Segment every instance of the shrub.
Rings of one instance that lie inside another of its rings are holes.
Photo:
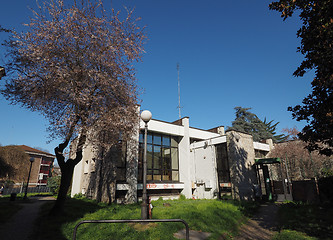
[[[273,240],[314,240],[317,238],[310,237],[303,233],[291,230],[284,230],[279,233],[275,234],[272,239]]]
[[[60,185],[61,177],[62,176],[53,176],[55,177],[50,177],[48,180],[47,185],[50,189],[50,190],[54,195],[58,194]]]
[[[320,178],[318,181],[318,185],[320,196],[321,201],[324,202],[331,202],[329,203],[333,204],[333,191],[332,187],[333,183],[333,176],[329,176],[331,177]]]

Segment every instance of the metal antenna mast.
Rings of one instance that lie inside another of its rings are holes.
[[[177,107],[179,110],[179,119],[181,119],[181,112],[180,97],[180,86],[179,71],[179,63],[177,63],[177,67],[178,79],[178,107]]]

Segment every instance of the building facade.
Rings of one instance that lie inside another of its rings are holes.
[[[48,178],[50,177],[51,171],[55,157],[55,155],[36,149],[30,147],[25,145],[20,145],[17,147],[19,147],[25,151],[25,153],[34,158],[34,162],[32,163],[31,176],[30,174],[29,186],[46,186]]]
[[[190,127],[189,118],[186,117],[171,123],[153,119],[148,122],[147,151],[147,184],[148,194],[151,199],[164,198],[178,198],[181,193],[187,198],[200,199],[207,199],[218,198],[229,195],[237,199],[253,199],[253,185],[258,183],[254,165],[256,157],[267,155],[271,148],[271,144],[254,142],[251,135],[234,131],[225,132],[223,127],[206,130]],[[98,198],[98,190],[102,188],[115,189],[115,199],[119,202],[129,203],[138,201],[142,193],[142,167],[144,139],[144,124],[141,120],[140,126],[132,141],[125,144],[121,143],[110,151],[108,161],[101,160],[98,153],[89,144],[84,148],[82,161],[75,167],[71,195],[80,193],[93,198]],[[109,170],[103,172],[110,164],[112,165]]]

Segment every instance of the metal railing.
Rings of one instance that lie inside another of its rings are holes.
[[[28,193],[39,193],[50,192],[50,188],[46,186],[39,186],[37,187],[28,187]],[[17,193],[22,193],[24,192],[24,188],[21,186],[22,187],[10,188],[4,188],[3,191],[2,195],[9,195],[13,193],[19,194]]]
[[[78,227],[83,224],[88,223],[140,223],[159,222],[180,222],[184,224],[186,228],[186,240],[189,240],[189,228],[188,223],[181,219],[145,219],[143,220],[88,220],[82,221],[77,224],[74,229],[73,236],[73,240],[76,240],[76,235]]]

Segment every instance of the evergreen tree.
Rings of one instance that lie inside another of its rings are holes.
[[[258,118],[257,115],[249,111],[252,108],[235,107],[236,113],[236,119],[232,122],[232,126],[227,129],[247,133],[252,135],[254,141],[259,141],[263,139],[271,139],[275,142],[280,142],[286,139],[283,134],[279,135],[276,135],[276,127],[279,122],[273,124],[273,120],[268,122],[267,123],[266,119],[263,121]]]
[[[271,133],[273,142],[284,142],[288,137],[287,135],[281,134],[277,135],[276,132],[276,128],[279,123],[279,122],[274,123],[273,124],[274,120],[267,122],[266,117],[263,122],[266,127],[266,131],[270,133]]]
[[[297,32],[297,36],[301,39],[298,51],[304,55],[304,59],[296,70],[293,75],[297,77],[301,77],[311,70],[314,70],[315,76],[312,82],[312,92],[304,98],[301,105],[297,105],[293,107],[289,107],[288,110],[293,112],[293,117],[298,121],[305,121],[308,123],[299,134],[299,138],[307,143],[307,148],[311,151],[318,150],[320,153],[328,156],[333,155],[333,60],[332,48],[333,44],[333,0],[281,0],[272,2],[269,6],[270,9],[280,12],[281,16],[284,20],[298,13],[303,24]]]

